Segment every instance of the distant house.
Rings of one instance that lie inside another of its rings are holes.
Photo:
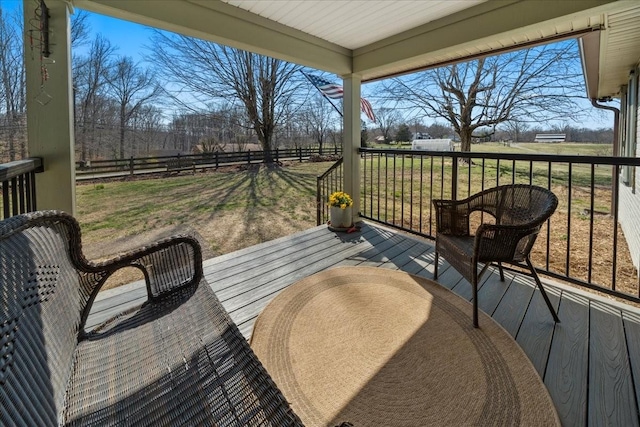
[[[566,140],[566,134],[536,134],[535,137],[534,142],[565,142]]]
[[[413,140],[419,140],[428,139],[432,139],[432,138],[428,133],[422,132],[416,132],[413,136]]]
[[[412,145],[412,150],[438,151],[454,151],[455,149],[453,141],[450,139],[419,139],[417,140],[413,140]]]

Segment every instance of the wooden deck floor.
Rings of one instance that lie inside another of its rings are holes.
[[[484,276],[479,292],[479,306],[505,328],[523,348],[547,386],[564,426],[635,426],[639,424],[638,406],[640,379],[640,311],[636,308],[555,283],[545,286],[562,322],[555,325],[539,292],[529,277],[507,273],[504,283],[493,272]],[[205,261],[205,274],[208,281],[245,336],[249,337],[257,315],[280,291],[298,280],[322,270],[341,265],[367,265],[400,270],[433,279],[433,245],[428,241],[405,236],[372,224],[363,224],[360,233],[336,234],[322,226]],[[145,301],[145,288],[138,282],[100,293],[88,324],[94,325],[119,311]],[[444,261],[439,268],[439,283],[468,300],[472,297],[469,283]]]

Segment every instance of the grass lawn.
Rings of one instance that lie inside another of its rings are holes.
[[[315,202],[316,176],[328,168],[331,163],[292,163],[281,168],[267,168],[256,165],[249,168],[221,168],[217,171],[164,178],[94,184],[82,184],[77,186],[77,216],[82,228],[84,243],[88,245],[102,241],[140,234],[157,228],[186,225],[196,230],[206,241],[215,254],[222,254],[303,230],[315,225],[316,217]]]

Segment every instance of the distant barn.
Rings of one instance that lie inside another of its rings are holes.
[[[454,151],[454,142],[450,139],[418,139],[412,141],[412,150],[438,151]]]
[[[566,140],[566,134],[536,134],[535,137],[534,142],[565,142]]]

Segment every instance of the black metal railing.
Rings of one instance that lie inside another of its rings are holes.
[[[35,173],[42,172],[42,158],[30,158],[27,159],[0,164],[0,181],[2,184],[2,198],[0,202],[0,209],[3,219],[23,213],[36,210],[36,194]]]
[[[443,152],[373,149],[362,148],[360,216],[402,230],[432,239],[436,234],[432,203],[433,199],[461,199],[493,186],[511,183],[528,183],[542,186],[553,191],[559,197],[559,207],[540,233],[532,254],[532,259],[541,273],[570,282],[635,301],[640,303],[640,289],[629,251],[618,222],[620,212],[619,193],[625,176],[635,176],[635,170],[640,164],[640,158],[521,154]],[[630,191],[634,191],[633,184],[629,179]]]
[[[327,222],[329,218],[329,210],[327,202],[330,194],[336,191],[341,191],[343,187],[343,159],[342,157],[337,161],[325,172],[321,175],[317,177],[316,206],[317,206],[317,226]]]

